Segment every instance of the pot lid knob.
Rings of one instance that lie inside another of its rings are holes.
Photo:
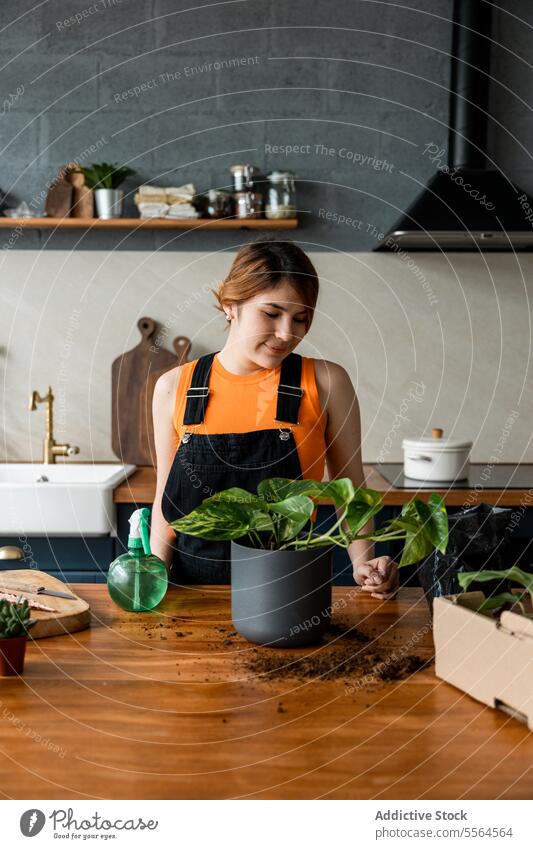
[[[432,428],[432,438],[438,439],[442,438],[443,434],[443,429],[439,428]]]

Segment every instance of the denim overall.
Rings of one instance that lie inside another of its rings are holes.
[[[165,521],[171,522],[189,513],[205,499],[219,491],[235,486],[256,493],[258,484],[265,478],[276,477],[299,479],[303,477],[294,436],[290,427],[275,427],[243,433],[204,434],[188,431],[184,433],[175,455],[164,490],[161,507]],[[231,541],[212,541],[177,532],[170,574],[172,581],[178,584],[230,584]],[[292,352],[282,361],[277,395],[276,422],[298,424],[298,411],[304,391],[301,387],[302,357]],[[183,425],[200,424],[204,419],[209,398],[209,377],[215,352],[199,358],[195,366],[187,396]],[[239,413],[235,410],[235,421],[237,425]]]

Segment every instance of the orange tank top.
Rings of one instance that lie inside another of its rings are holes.
[[[183,425],[186,399],[186,391],[189,387],[197,360],[190,361],[182,365],[174,406],[173,425],[180,442],[186,430],[204,434],[227,433],[245,433],[262,429],[282,427],[283,423],[276,422],[277,392],[280,377],[281,365],[274,369],[263,369],[251,375],[237,375],[225,369],[215,353],[212,363],[209,384],[210,393],[204,420],[201,424]],[[301,387],[304,391],[300,404],[297,424],[290,423],[298,452],[303,478],[321,481],[324,477],[326,449],[325,437],[326,415],[321,409],[315,378],[313,358],[302,357]]]

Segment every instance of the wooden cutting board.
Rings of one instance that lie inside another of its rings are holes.
[[[29,634],[32,639],[38,639],[80,631],[90,626],[90,611],[89,604],[77,596],[72,600],[49,595],[25,593],[29,599],[34,600],[53,608],[54,612],[31,609],[31,619],[37,620],[36,624],[31,628]],[[31,569],[22,570],[12,569],[0,571],[0,589],[11,591],[9,587],[20,586],[24,584],[41,586],[75,595],[69,586],[58,579],[39,570]],[[22,591],[12,589],[15,594],[23,594]]]
[[[121,462],[139,465],[155,465],[153,445],[151,406],[154,386],[157,379],[162,373],[186,361],[191,345],[190,340],[184,336],[175,337],[173,344],[176,353],[171,353],[155,343],[157,324],[152,318],[142,317],[137,324],[142,339],[136,347],[117,358],[112,365],[112,449]]]
[[[68,217],[72,206],[73,194],[73,188],[66,178],[66,173],[69,166],[63,166],[59,169],[57,177],[52,182],[48,190],[45,201],[45,210],[47,217],[56,218]]]
[[[141,427],[143,434],[143,450],[146,445],[146,450],[143,456],[145,457],[142,464],[147,465],[156,466],[156,457],[153,425],[152,406],[153,394],[156,383],[158,379],[165,371],[187,362],[191,344],[190,340],[186,337],[180,336],[174,339],[172,344],[176,353],[172,366],[151,373],[143,387],[141,398]]]
[[[69,216],[76,218],[94,218],[94,197],[93,190],[89,188],[85,185],[85,177],[83,173],[76,170],[78,166],[74,163],[68,163],[66,175],[66,180],[73,186],[72,199],[72,208]]]

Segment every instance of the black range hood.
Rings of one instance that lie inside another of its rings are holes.
[[[528,194],[515,186],[498,170],[486,167],[488,96],[489,92],[491,17],[491,5],[483,0],[454,0],[448,156],[435,145],[427,145],[424,151],[436,165],[437,172],[375,249],[394,251],[401,249],[418,250],[533,250],[533,201]]]

